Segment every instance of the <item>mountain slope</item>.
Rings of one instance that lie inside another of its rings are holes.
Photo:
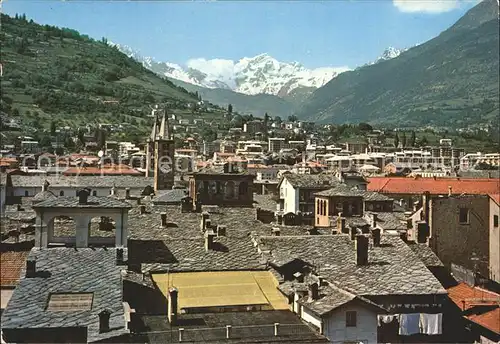
[[[499,47],[498,20],[498,5],[496,0],[487,0],[470,10],[454,25],[432,40],[401,53],[398,57],[349,72],[345,72],[314,92],[296,113],[301,118],[323,122],[355,122],[388,123],[403,126],[415,126],[426,124],[463,127],[475,123],[491,123],[497,120],[499,103],[498,96],[499,89],[498,62]]]
[[[99,42],[70,29],[62,29],[47,25],[43,26],[27,20],[23,17],[14,18],[1,14],[1,58],[3,70],[1,81],[2,95],[1,110],[8,115],[17,116],[24,126],[47,126],[55,119],[62,125],[84,125],[95,121],[115,123],[129,122],[135,126],[148,125],[143,118],[149,111],[148,106],[154,103],[167,102],[173,107],[186,107],[187,103],[198,101],[194,95],[166,80],[161,78],[115,48],[109,46],[105,41]]]

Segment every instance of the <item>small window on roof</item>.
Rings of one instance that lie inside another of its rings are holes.
[[[48,303],[47,310],[52,311],[86,311],[92,309],[93,293],[53,293],[49,295],[49,299]]]
[[[64,196],[64,192],[62,189],[59,194],[60,196]]]
[[[95,190],[93,190],[92,193],[93,196],[97,196],[97,191]]]

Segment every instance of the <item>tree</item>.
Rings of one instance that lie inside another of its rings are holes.
[[[366,132],[371,132],[373,129],[373,127],[367,123],[362,122],[358,124],[359,131],[360,130]]]
[[[402,142],[402,147],[405,148],[407,143],[406,135],[403,131]]]
[[[399,146],[399,137],[397,133],[396,134],[396,135],[394,139],[394,145],[397,149]]]
[[[282,123],[282,120],[280,116],[275,116],[274,121],[275,122],[279,124]]]
[[[233,110],[233,108],[232,104],[229,104],[227,110],[228,113],[231,114],[232,114]]]
[[[416,137],[415,131],[412,130],[410,139],[409,144],[410,147],[415,147]]]
[[[426,137],[424,135],[420,141],[420,146],[423,147],[428,145],[428,141]]]
[[[291,122],[295,122],[299,119],[294,115],[290,115],[292,116],[288,116],[288,121]]]
[[[55,121],[51,121],[50,127],[50,131],[51,135],[54,135],[56,131],[56,125]]]
[[[205,142],[212,142],[216,140],[217,140],[217,132],[211,128],[209,127],[207,127],[202,130],[201,134]]]
[[[40,146],[44,148],[52,147],[51,142],[51,138],[48,136],[43,136],[40,141]]]

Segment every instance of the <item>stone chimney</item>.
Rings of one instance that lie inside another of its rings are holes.
[[[355,250],[356,264],[359,266],[367,265],[368,263],[368,237],[362,234],[360,234],[355,236]]]
[[[200,229],[202,232],[206,230],[206,222],[209,218],[209,213],[205,211],[201,214],[201,218]]]
[[[123,265],[124,261],[124,252],[123,248],[117,248],[116,251],[116,265]]]
[[[275,236],[280,236],[280,228],[278,227],[273,227],[272,230],[272,235]]]
[[[164,227],[168,226],[167,225],[167,213],[165,212],[163,212],[160,214],[161,218],[161,225]]]
[[[376,228],[377,224],[378,217],[377,213],[371,213],[371,226],[372,228]]]
[[[205,231],[206,231],[212,228],[212,226],[211,219],[207,219],[205,222]]]
[[[48,191],[48,188],[50,184],[46,179],[42,186],[42,192],[47,191]]]
[[[217,228],[217,236],[219,237],[228,235],[227,234],[227,226],[225,225],[218,225]]]
[[[429,221],[429,212],[430,196],[430,192],[426,191],[422,196],[422,216],[424,221],[428,223]]]
[[[116,196],[116,189],[114,185],[113,185],[110,191],[110,195],[112,196]]]
[[[350,238],[351,240],[355,240],[356,236],[358,233],[358,229],[355,227],[351,227],[350,230]]]
[[[82,189],[78,191],[77,195],[79,198],[79,204],[87,204],[88,202],[88,197],[90,193],[88,189]]]
[[[315,283],[310,283],[308,287],[308,293],[309,299],[310,301],[317,300],[319,297],[319,288],[318,283],[314,282]]]
[[[110,331],[110,317],[111,313],[109,310],[105,309],[98,314],[99,318],[99,333],[104,333]]]
[[[126,188],[125,191],[125,197],[126,199],[130,199],[130,188]]]
[[[452,195],[452,187],[450,186],[448,186],[448,197],[451,197]]]
[[[375,247],[379,247],[381,242],[381,232],[380,228],[375,228],[371,230],[373,231],[372,232],[373,244]]]
[[[205,233],[204,237],[205,239],[205,250],[208,251],[213,250],[214,248],[214,240],[215,234],[214,232],[210,230],[209,232],[208,229]]]
[[[340,212],[338,213],[337,222],[337,231],[340,233],[348,233],[348,229],[346,227],[346,220],[343,216],[342,218],[342,212]]]
[[[140,212],[141,216],[142,214],[146,214],[146,207],[145,205],[141,205],[140,208]]]
[[[26,262],[26,278],[32,278],[36,276],[36,258],[28,258]]]
[[[177,322],[177,318],[178,298],[178,292],[177,288],[173,287],[171,287],[168,292],[168,317],[169,323],[174,326]]]

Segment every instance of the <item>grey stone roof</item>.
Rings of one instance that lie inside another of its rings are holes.
[[[392,200],[391,198],[383,194],[377,192],[365,191],[363,196],[365,201],[388,201]]]
[[[153,198],[152,202],[155,204],[180,204],[182,199],[182,198],[186,196],[187,189],[175,189],[171,190],[167,190],[166,192],[163,192]]]
[[[430,247],[423,243],[410,242],[408,245],[413,251],[418,258],[428,267],[440,267],[444,266],[442,262],[432,250]]]
[[[48,190],[46,190],[38,193],[31,199],[32,203],[36,203],[51,199],[55,199],[57,197],[55,194]]]
[[[126,329],[122,299],[122,286],[120,268],[115,265],[116,256],[115,249],[89,249],[57,248],[43,249],[33,248],[28,259],[35,258],[38,275],[33,278],[27,278],[23,276],[2,316],[2,328],[8,329],[39,328],[87,326],[88,342],[100,340],[128,333]],[[50,311],[46,310],[49,297],[51,293],[83,293],[93,293],[93,302],[91,311]],[[98,313],[105,309],[111,310],[110,325],[111,331],[100,334]]]
[[[117,199],[112,197],[108,197],[88,196],[88,202],[84,204],[79,204],[79,197],[66,196],[64,197],[59,197],[52,199],[48,199],[33,205],[33,208],[113,208],[128,209],[132,207],[129,203],[121,201]]]
[[[323,189],[327,189],[340,183],[333,174],[315,174],[311,175],[307,174],[302,174],[288,173],[283,176],[294,188],[300,188]]]
[[[114,184],[116,188],[143,188],[149,185],[152,186],[154,183],[153,177],[133,176],[32,176],[14,175],[10,177],[14,187],[41,187],[46,180],[50,183],[51,187],[76,187],[74,188],[85,187],[96,188],[107,187],[111,188]]]
[[[295,259],[300,259],[319,268],[321,275],[339,287],[357,295],[424,294],[437,294],[446,292],[439,282],[406,244],[397,236],[382,235],[380,247],[370,247],[369,252],[369,264],[365,266],[357,266],[355,259],[355,244],[348,235],[343,234],[331,235],[260,237],[260,248],[264,251],[269,250],[268,259],[271,264],[279,267]]]
[[[142,270],[151,272],[182,271],[214,271],[237,270],[265,270],[265,264],[259,255],[250,238],[234,238],[218,237],[214,238],[214,250],[205,251],[204,240],[202,236],[193,238],[148,241],[130,240],[128,246],[130,254],[130,262],[134,264],[142,264]]]
[[[6,186],[7,182],[7,174],[5,173],[0,173],[0,186]]]
[[[401,222],[407,218],[404,213],[398,212],[376,212],[377,216],[377,226],[385,230],[406,230],[408,224]]]
[[[330,197],[334,196],[347,197],[364,197],[365,193],[364,191],[359,190],[355,188],[352,188],[344,184],[339,183],[332,188],[319,192],[318,192],[314,195],[321,196],[325,196]]]

